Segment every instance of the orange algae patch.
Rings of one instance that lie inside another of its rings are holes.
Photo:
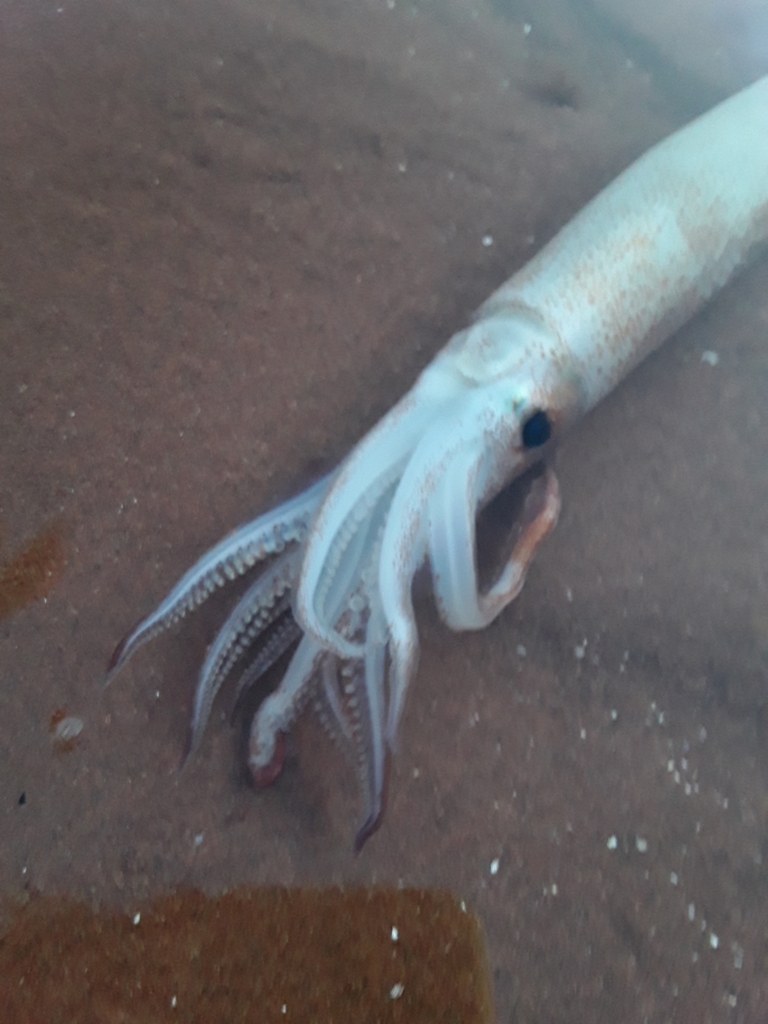
[[[66,565],[65,523],[59,520],[42,528],[10,562],[0,566],[0,620],[22,608],[47,595],[59,579]]]
[[[447,892],[430,890],[241,888],[212,899],[191,889],[162,897],[129,915],[111,911],[95,911],[68,899],[35,896],[11,913],[10,923],[0,935],[0,1006],[5,1024],[127,1022],[132,1024],[240,1022],[322,1024],[408,1024],[491,1024],[493,1015],[489,973],[480,923]]]

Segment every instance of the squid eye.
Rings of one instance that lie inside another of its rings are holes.
[[[552,430],[551,424],[548,416],[546,412],[542,410],[538,410],[530,415],[523,425],[521,434],[524,447],[529,449],[538,447],[543,445],[550,439]]]

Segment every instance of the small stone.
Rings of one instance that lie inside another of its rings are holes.
[[[78,743],[85,724],[81,718],[69,715],[61,715],[57,713],[51,719],[51,733],[54,745],[59,752],[64,753],[71,751]]]

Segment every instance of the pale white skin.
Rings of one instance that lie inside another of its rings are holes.
[[[537,545],[556,522],[560,494],[551,469],[535,483],[522,531],[506,566],[488,592],[479,592],[476,567],[475,522],[478,511],[505,486],[545,456],[554,441],[711,296],[768,241],[768,78],[762,79],[652,148],[598,195],[528,263],[486,300],[469,327],[455,335],[423,372],[410,391],[354,449],[337,470],[303,494],[241,528],[202,558],[118,647],[110,665],[110,678],[137,648],[199,604],[216,588],[271,554],[277,558],[236,607],[214,644],[199,681],[188,750],[196,748],[223,678],[254,638],[263,633],[267,641],[240,685],[248,686],[297,639],[301,638],[280,687],[264,701],[252,724],[249,764],[257,785],[272,781],[282,765],[284,735],[303,706],[311,699],[331,732],[353,756],[364,793],[366,816],[357,838],[358,848],[377,827],[384,809],[388,753],[394,749],[405,696],[417,665],[418,637],[411,596],[413,574],[428,560],[436,599],[444,621],[455,630],[484,628],[519,592]]]

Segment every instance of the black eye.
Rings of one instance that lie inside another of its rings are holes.
[[[522,426],[522,437],[523,445],[527,448],[535,448],[543,445],[550,439],[552,427],[546,412],[542,410],[538,410],[531,415]]]

